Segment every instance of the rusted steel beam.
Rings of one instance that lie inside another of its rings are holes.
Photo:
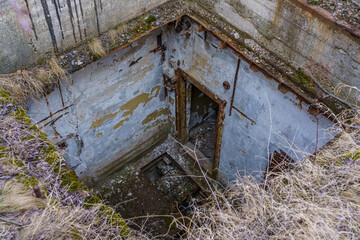
[[[220,155],[222,142],[223,124],[225,117],[225,110],[226,104],[221,104],[223,105],[219,105],[217,122],[216,131],[216,137],[214,155],[213,165],[212,174],[212,178],[215,180],[217,180],[219,171],[220,161]]]
[[[200,25],[195,28],[195,29],[197,32],[201,32],[205,30],[204,25],[203,27],[200,23]]]
[[[178,137],[181,143],[185,143],[187,139],[187,134],[186,113],[186,82],[183,77],[179,72],[176,72],[177,79],[176,86],[176,123],[178,135]]]
[[[231,107],[234,109],[238,112],[244,117],[250,121],[252,122],[252,124],[256,125],[256,121],[255,121],[248,116],[244,113],[234,106]]]
[[[231,101],[229,113],[229,117],[230,116],[232,115],[232,111],[234,100],[237,84],[239,69],[241,61],[241,60],[242,59],[238,58],[237,66],[234,80],[234,84],[232,96]]]
[[[220,106],[221,105],[226,105],[228,101],[220,99],[219,96],[213,93],[205,86],[196,80],[191,76],[179,68],[176,71],[177,74],[180,75],[201,91],[210,98],[214,101]]]

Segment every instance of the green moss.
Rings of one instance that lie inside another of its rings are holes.
[[[0,94],[1,100],[0,98],[0,103],[6,104],[7,103],[12,103],[16,104],[16,103],[12,98],[7,92],[0,88]]]
[[[299,87],[304,87],[310,92],[314,91],[315,84],[313,80],[311,78],[302,68],[298,68],[291,76],[295,82],[296,83],[302,86]]]
[[[157,20],[155,16],[151,15],[149,15],[147,19],[144,21],[148,24],[151,24],[155,21]]]
[[[84,184],[78,180],[78,178],[76,174],[73,170],[68,169],[65,165],[61,164],[60,158],[58,154],[56,153],[56,149],[51,143],[48,150],[49,152],[46,157],[46,161],[51,165],[53,166],[54,172],[58,173],[60,175],[61,181],[61,186],[70,188],[68,189],[73,192],[84,189]]]
[[[32,187],[36,185],[39,185],[39,180],[34,176],[32,176],[24,174],[19,174],[16,178],[19,182],[26,186],[30,186]]]
[[[31,120],[27,115],[25,110],[19,107],[16,111],[15,113],[11,113],[10,115],[14,117],[18,120],[24,124],[29,125],[27,126],[31,125]]]

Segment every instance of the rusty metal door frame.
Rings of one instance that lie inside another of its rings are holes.
[[[176,72],[177,79],[176,86],[176,126],[179,140],[184,144],[188,139],[187,125],[186,116],[186,81],[187,81],[196,87],[211,99],[219,105],[218,112],[216,131],[216,137],[214,155],[212,173],[212,178],[216,180],[218,176],[220,159],[220,154],[222,139],[223,128],[223,124],[225,117],[225,110],[227,102],[226,100],[221,100],[218,95],[213,93],[206,87],[186,73],[182,69],[177,69]]]

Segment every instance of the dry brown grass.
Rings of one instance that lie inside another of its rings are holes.
[[[117,43],[116,42],[117,38],[118,40],[119,34],[119,33],[117,29],[111,29],[107,34],[109,40],[111,44]]]
[[[43,199],[35,198],[29,188],[22,185],[13,181],[8,181],[5,185],[1,191],[0,204],[0,212],[19,212],[25,210],[36,208],[45,208],[46,203]]]
[[[10,74],[0,74],[0,88],[8,92],[17,103],[22,104],[26,101],[27,97],[32,96],[37,97],[42,96],[45,88],[60,79],[68,80],[66,73],[58,64],[55,57],[52,57],[48,62],[47,66],[43,68],[35,69],[34,71],[20,70],[14,73]]]
[[[126,33],[129,29],[128,25],[126,23],[122,23],[124,24],[120,24],[117,28],[117,31],[119,35]]]
[[[99,58],[103,57],[106,53],[103,48],[101,42],[97,39],[95,38],[91,40],[90,41],[88,45],[90,51],[95,57]]]
[[[216,191],[216,199],[220,204],[220,209],[213,198],[206,204],[202,206],[193,206],[193,215],[189,217],[191,224],[184,224],[180,221],[177,222],[178,226],[184,230],[186,239],[360,239],[360,128],[351,128],[340,131],[340,137],[330,146],[319,152],[315,159],[307,159],[294,165],[294,168],[284,171],[268,180],[266,188],[262,183],[258,183],[254,179],[239,177],[235,184],[224,192]],[[352,118],[350,123],[346,113],[340,120],[355,126],[360,126],[359,118]]]

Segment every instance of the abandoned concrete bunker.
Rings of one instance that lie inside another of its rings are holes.
[[[223,41],[219,37],[190,17],[185,16],[180,19],[155,29],[135,41],[71,74],[70,82],[64,80],[44,98],[28,102],[28,114],[45,132],[51,140],[64,150],[64,155],[71,168],[111,204],[115,206],[125,219],[148,214],[162,214],[172,211],[174,202],[182,203],[191,196],[203,199],[208,185],[201,176],[208,176],[226,186],[238,176],[252,175],[260,181],[264,178],[264,174],[275,161],[284,158],[298,161],[312,154],[334,138],[326,130],[334,124],[325,115],[314,113],[309,102],[285,83],[272,77]],[[167,229],[164,223],[152,225],[159,233]]]

